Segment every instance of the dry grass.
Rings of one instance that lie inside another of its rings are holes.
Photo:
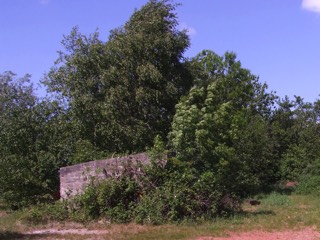
[[[296,195],[284,196],[273,194],[261,199],[261,205],[257,206],[251,206],[246,203],[243,206],[243,212],[232,217],[228,218],[220,218],[213,221],[200,224],[191,224],[171,225],[151,226],[131,224],[120,225],[116,225],[100,222],[89,223],[85,225],[72,223],[52,223],[45,225],[29,226],[19,223],[20,213],[5,213],[5,210],[0,210],[0,239],[75,239],[79,240],[84,239],[112,239],[119,240],[164,239],[195,239],[201,236],[226,236],[226,232],[244,232],[256,230],[272,231],[290,229],[300,229],[308,227],[315,227],[319,232],[320,228],[320,201],[317,197]],[[95,235],[80,235],[75,233],[69,234],[25,234],[37,229],[76,229],[103,230],[103,234]]]

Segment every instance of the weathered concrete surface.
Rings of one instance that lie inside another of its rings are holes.
[[[124,170],[134,171],[134,174],[139,174],[142,165],[150,164],[150,160],[146,153],[141,153],[139,154],[131,155],[102,160],[97,160],[61,168],[60,169],[60,194],[61,198],[67,198],[76,194],[81,193],[91,180],[93,178],[98,179],[102,179],[110,177],[117,177],[121,175]]]

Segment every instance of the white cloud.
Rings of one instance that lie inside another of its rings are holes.
[[[43,5],[49,4],[50,0],[38,0],[39,3]]]
[[[196,35],[197,33],[196,29],[193,27],[189,26],[185,23],[181,23],[179,26],[180,29],[182,30],[186,30],[188,35],[191,36],[191,37]]]
[[[320,14],[320,0],[302,0],[302,8],[306,9],[307,10],[316,12]]]

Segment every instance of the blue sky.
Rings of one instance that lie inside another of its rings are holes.
[[[269,84],[269,90],[275,90],[280,97],[298,95],[309,101],[313,101],[319,98],[320,90],[320,0],[194,0],[180,0],[181,6],[177,7],[177,12],[181,28],[188,28],[191,39],[191,45],[186,53],[186,57],[192,57],[204,49],[210,49],[221,55],[227,51],[235,51],[243,66],[249,69],[255,74],[260,76],[260,81]],[[90,34],[98,28],[102,39],[106,40],[110,30],[122,25],[129,19],[135,8],[139,9],[147,0],[30,0],[0,0],[0,73],[10,70],[21,76],[27,73],[32,74],[32,81],[37,83],[50,68],[58,56],[57,51],[62,49],[61,42],[63,35],[67,35],[74,26],[78,26],[81,33]]]

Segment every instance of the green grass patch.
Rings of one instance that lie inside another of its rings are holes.
[[[281,194],[276,192],[272,192],[261,199],[262,204],[265,206],[288,206],[292,204],[292,202],[289,197],[288,195]]]
[[[102,219],[90,222],[80,225],[80,227],[92,229],[108,229],[109,233],[102,237],[122,240],[153,239],[195,239],[201,236],[226,236],[227,232],[244,232],[253,230],[274,231],[288,229],[297,229],[307,227],[315,227],[320,231],[320,224],[319,220],[320,212],[320,201],[317,196],[309,195],[300,195],[296,194],[286,195],[273,192],[267,195],[260,196],[261,205],[256,206],[252,206],[246,202],[242,205],[243,211],[228,217],[220,217],[212,220],[199,223],[186,222],[179,224],[168,224],[156,226],[150,225],[124,224],[116,224],[104,223]],[[0,239],[12,239],[19,238],[27,231],[49,227],[53,227],[53,223],[49,218],[46,222],[36,220],[38,215],[46,211],[50,211],[54,211],[54,207],[51,206],[46,210],[44,205],[35,209],[31,209],[20,212],[9,213],[3,214],[0,218]],[[69,229],[75,227],[74,223],[60,222],[54,226],[60,229]],[[75,235],[70,234],[67,239],[86,239],[85,236]],[[27,224],[26,218],[35,218]],[[58,239],[63,238],[63,236],[54,236]],[[40,240],[42,236],[37,236]]]

